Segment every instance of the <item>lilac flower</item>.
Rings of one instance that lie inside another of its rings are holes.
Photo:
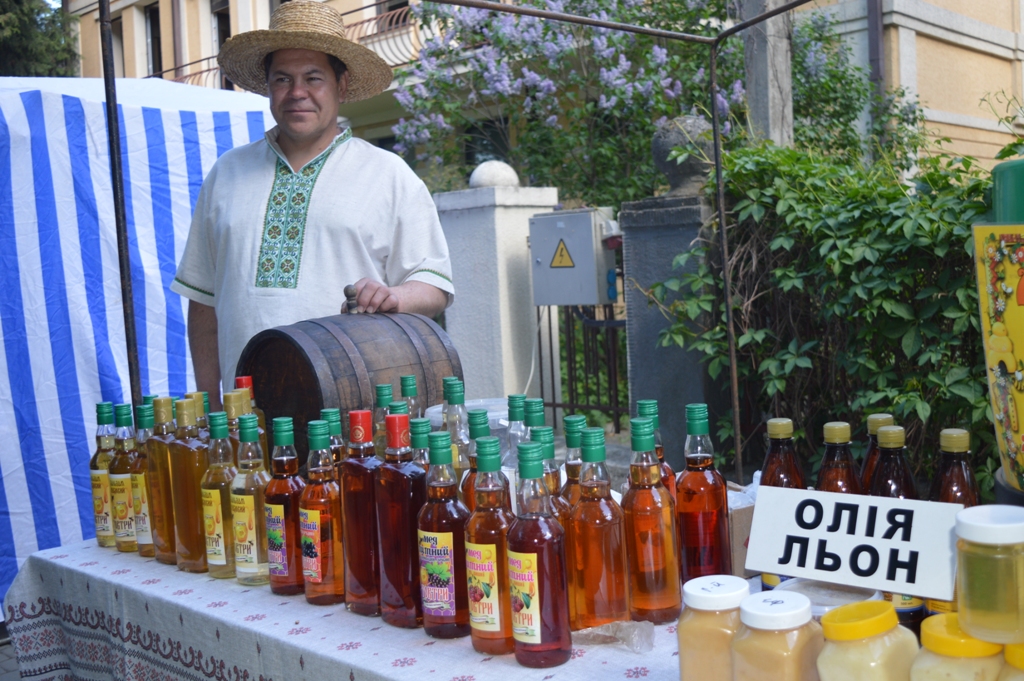
[[[610,98],[606,98],[605,94],[600,94],[598,102],[598,107],[605,110],[613,108],[617,103],[618,99],[615,95]]]
[[[722,135],[726,136],[730,134],[731,130],[731,122],[726,120],[722,127]]]
[[[727,99],[722,95],[721,91],[715,92],[715,104],[717,107],[718,113],[720,117],[727,117],[729,112],[729,104]]]
[[[732,104],[739,105],[743,103],[745,96],[745,91],[741,80],[737,79],[732,85],[729,100]]]
[[[545,121],[545,125],[555,128],[560,128],[558,121],[558,117],[555,115],[550,115]]]
[[[410,110],[413,108],[414,102],[413,95],[403,88],[397,88],[394,95],[395,99],[403,109]]]
[[[651,63],[659,67],[664,65],[668,59],[668,50],[657,45],[653,45],[651,53]]]
[[[703,84],[705,80],[705,70],[703,66],[693,75],[692,82],[699,85]]]

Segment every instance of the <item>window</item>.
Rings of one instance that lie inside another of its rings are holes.
[[[144,8],[145,18],[148,62],[148,72],[150,75],[163,72],[162,61],[162,57],[159,9],[159,3],[154,3]]]
[[[219,54],[221,48],[231,36],[231,24],[229,6],[229,0],[211,0],[212,34],[214,43],[213,48],[214,54]],[[229,90],[233,89],[233,85],[227,78],[222,76],[221,79],[221,89],[225,89]]]
[[[123,28],[122,21],[120,16],[111,20],[111,31],[115,77],[120,78],[124,78]]]
[[[466,165],[472,168],[488,160],[494,160],[507,161],[508,156],[507,135],[500,121],[494,120],[484,120],[470,127],[467,131],[468,139],[466,140],[464,153]]]

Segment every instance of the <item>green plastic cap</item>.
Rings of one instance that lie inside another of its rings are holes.
[[[401,393],[402,397],[414,397],[418,395],[417,386],[417,380],[415,375],[406,375],[400,377]]]
[[[537,426],[530,429],[530,441],[542,444],[542,453],[545,460],[554,458],[554,452],[555,448],[554,441],[554,429],[549,426]]]
[[[207,417],[211,440],[216,439],[223,439],[228,437],[227,412],[221,411],[219,412],[213,412],[207,415]]]
[[[204,391],[201,393],[203,400],[204,414],[209,414],[210,405],[208,392]]]
[[[539,442],[522,442],[517,445],[520,478],[523,479],[543,477],[543,447]]]
[[[496,472],[500,470],[501,466],[501,459],[500,452],[501,446],[500,439],[496,437],[487,435],[476,440],[477,462],[477,468],[479,472]]]
[[[538,427],[544,425],[544,404],[542,398],[529,398],[525,400],[525,416],[524,420],[527,427]]]
[[[658,404],[657,400],[649,399],[637,400],[637,412],[639,417],[646,417],[652,419],[654,429],[659,429],[659,423]]]
[[[450,389],[450,385],[454,382],[458,382],[459,378],[455,376],[449,376],[442,379],[443,397],[445,402],[449,401],[448,400]]]
[[[258,430],[258,417],[253,413],[244,414],[239,417],[239,438],[240,442],[249,443],[259,441]]]
[[[152,405],[154,400],[159,396],[157,395],[143,395],[143,405]]]
[[[117,428],[126,427],[132,427],[133,423],[132,414],[132,406],[129,404],[119,404],[114,407],[115,417],[115,423]]]
[[[318,450],[329,449],[329,427],[327,422],[322,420],[312,420],[307,423],[307,429],[308,447],[310,451]]]
[[[431,424],[429,418],[415,418],[409,420],[410,428],[410,446],[415,449],[423,449],[429,447],[428,436],[431,431]]]
[[[114,425],[114,408],[112,402],[102,402],[96,404],[97,425]]]
[[[452,462],[452,451],[450,434],[444,431],[430,433],[428,437],[429,447],[429,461],[430,465],[450,465]]]
[[[340,409],[334,408],[325,408],[320,410],[320,418],[328,423],[329,431],[329,435],[333,436],[337,435],[338,436],[342,435],[342,429]]]
[[[602,462],[606,460],[605,435],[603,428],[595,427],[584,428],[581,434],[581,453],[583,462]]]
[[[474,409],[468,411],[469,433],[469,437],[474,440],[490,435],[489,417],[487,409]]]
[[[526,396],[525,394],[512,394],[508,396],[508,418],[509,422],[524,421],[525,417],[524,413]]]
[[[582,415],[570,415],[563,418],[563,428],[566,440],[566,447],[572,449],[579,449],[581,445],[581,433],[583,429],[587,427],[586,417]]]
[[[294,426],[292,417],[277,417],[272,420],[273,428],[274,447],[294,446]]]
[[[379,384],[375,386],[376,394],[376,406],[379,408],[386,408],[393,398],[393,388],[391,384]]]
[[[686,418],[687,435],[707,435],[709,432],[707,404],[702,403],[692,403],[685,406]]]
[[[398,401],[393,401],[388,404],[388,413],[393,415],[400,414],[409,414],[408,403],[404,400],[396,400]]]
[[[144,405],[139,405],[135,408],[136,422],[136,427],[139,429],[152,429],[154,426],[154,410],[152,404],[142,404]]]
[[[631,444],[633,452],[646,452],[655,450],[654,427],[654,422],[652,418],[646,417],[639,417],[630,420],[631,430]]]
[[[448,403],[453,405],[464,404],[465,400],[465,394],[464,385],[460,380],[449,383]]]

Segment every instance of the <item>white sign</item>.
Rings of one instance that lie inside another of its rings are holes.
[[[949,601],[953,599],[956,562],[955,516],[963,505],[768,487],[758,488],[745,566],[749,570],[869,588],[919,597]]]

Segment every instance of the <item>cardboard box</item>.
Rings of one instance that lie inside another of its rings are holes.
[[[754,508],[753,504],[734,509],[729,510],[729,522],[730,540],[733,574],[740,577],[749,578],[760,573],[744,569]],[[732,482],[727,482],[728,489],[741,492],[743,488]]]

